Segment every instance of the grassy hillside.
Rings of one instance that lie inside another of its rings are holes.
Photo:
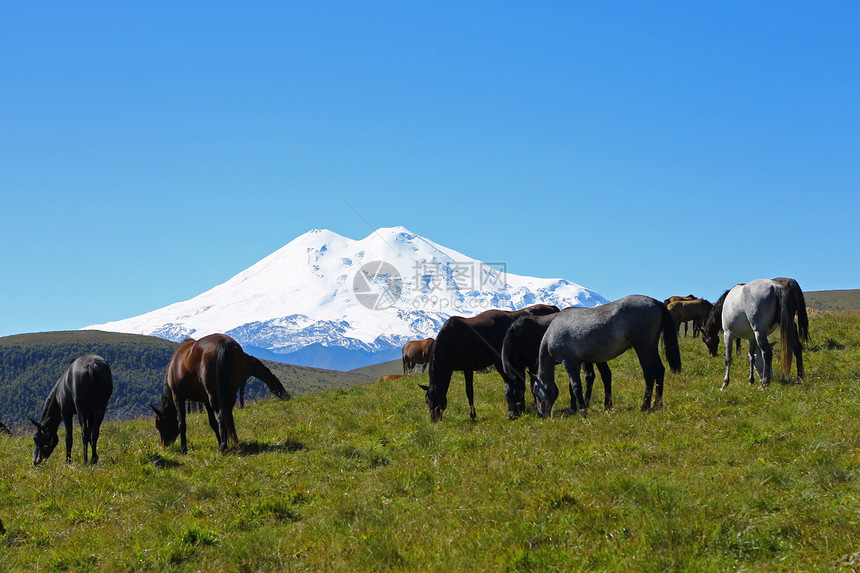
[[[111,366],[114,388],[108,412],[109,419],[127,419],[149,413],[148,404],[158,401],[162,391],[164,372],[176,343],[154,337],[93,331],[69,331],[18,335],[0,338],[0,420],[8,425],[23,425],[28,416],[38,417],[48,393],[71,360],[84,354],[95,353],[104,357]],[[371,373],[351,372],[337,372],[265,361],[291,394],[296,395],[366,383],[376,379]],[[245,395],[251,400],[268,394],[268,389],[259,381],[251,380]]]
[[[843,310],[860,310],[860,289],[851,289],[849,290],[816,291],[805,293],[805,298],[808,306],[813,309],[820,310],[834,311]]]
[[[265,399],[236,414],[241,446],[222,457],[202,414],[190,419],[190,454],[181,456],[176,446],[161,449],[151,420],[110,423],[103,428],[99,466],[82,468],[78,432],[71,466],[57,453],[41,467],[31,466],[32,441],[26,434],[0,438],[0,517],[7,531],[0,535],[0,571],[174,570],[179,571],[385,570],[658,571],[801,571],[859,568],[860,546],[860,313],[816,313],[811,326],[814,343],[805,354],[807,380],[779,380],[764,390],[747,385],[744,358],[734,362],[732,386],[721,393],[722,359],[708,359],[700,340],[682,339],[683,373],[667,375],[664,410],[649,414],[638,412],[644,386],[632,352],[613,361],[615,411],[592,407],[586,420],[557,410],[553,419],[507,420],[501,382],[495,373],[476,376],[477,422],[469,421],[461,375],[454,378],[444,419],[433,426],[416,383],[427,375],[300,396],[286,403]],[[600,387],[593,402],[603,403]]]

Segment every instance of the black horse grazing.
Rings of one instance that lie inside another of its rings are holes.
[[[659,355],[659,340],[662,332],[666,357],[673,372],[681,372],[681,358],[674,321],[663,303],[652,298],[639,295],[631,295],[605,305],[586,309],[568,309],[561,312],[548,328],[541,342],[539,360],[539,379],[535,382],[534,389],[538,412],[542,416],[549,415],[559,392],[554,380],[555,364],[562,363],[568,375],[571,398],[571,409],[585,416],[587,405],[582,393],[579,369],[582,362],[606,362],[620,355],[631,347],[636,351],[646,383],[646,390],[641,410],[651,410],[652,391],[656,382],[655,408],[662,408],[662,393],[665,369]]]
[[[444,323],[437,336],[432,350],[429,369],[429,386],[419,386],[426,391],[425,400],[430,410],[431,421],[438,421],[447,407],[447,393],[453,371],[460,370],[464,372],[466,393],[470,408],[470,418],[476,419],[473,396],[473,372],[492,366],[504,377],[501,355],[502,344],[508,328],[519,317],[529,315],[541,315],[557,313],[559,309],[555,306],[538,304],[517,311],[489,310],[469,318],[453,316]]]
[[[40,421],[29,419],[37,428],[34,438],[35,443],[33,461],[36,466],[48,458],[58,443],[58,428],[61,421],[65,424],[66,450],[66,461],[71,463],[73,417],[77,414],[82,435],[84,464],[88,463],[88,447],[91,446],[93,465],[98,461],[97,448],[100,426],[103,420],[108,402],[113,390],[112,376],[108,364],[102,357],[95,355],[85,355],[72,361],[58,380],[45,402]]]
[[[156,415],[156,424],[163,446],[167,446],[180,437],[180,451],[187,454],[185,401],[191,400],[203,403],[207,411],[210,425],[216,436],[222,453],[227,450],[228,440],[234,443],[238,442],[232,411],[235,404],[237,391],[251,375],[264,382],[276,396],[282,399],[288,399],[289,395],[275,375],[258,359],[245,353],[236,341],[224,334],[212,334],[199,340],[187,339],[178,345],[168,364],[160,407],[151,406]]]
[[[534,395],[535,382],[538,372],[538,359],[541,340],[550,324],[560,313],[538,316],[523,316],[514,321],[506,333],[502,347],[502,359],[506,390],[505,396],[509,409],[509,419],[515,419],[524,411],[525,401],[525,371],[529,370],[532,391]],[[605,362],[597,364],[605,388],[604,403],[607,409],[612,409],[611,390],[611,372],[607,364]],[[586,383],[585,400],[589,405],[595,375],[593,363],[583,362]],[[571,307],[572,311],[581,307]]]

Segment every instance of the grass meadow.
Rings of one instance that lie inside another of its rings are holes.
[[[443,421],[432,425],[417,382],[426,382],[426,374],[298,397],[288,402],[263,400],[235,414],[241,446],[221,456],[204,414],[189,418],[189,455],[181,456],[176,445],[162,450],[151,418],[106,424],[102,430],[99,466],[83,468],[77,427],[72,465],[64,463],[63,441],[45,465],[33,467],[31,436],[0,437],[0,571],[381,571],[385,570],[554,571],[795,571],[860,569],[860,312],[817,313],[811,317],[812,342],[804,355],[807,378],[802,382],[780,377],[765,390],[747,384],[745,354],[735,358],[729,390],[721,392],[722,358],[709,359],[700,340],[681,338],[683,373],[667,375],[663,410],[643,415],[638,409],[645,387],[632,351],[612,362],[615,410],[604,412],[602,386],[597,382],[588,419],[564,414],[569,401],[564,383],[553,419],[540,419],[531,414],[508,422],[501,379],[494,372],[476,376],[477,421],[470,421],[460,374],[453,379]]]

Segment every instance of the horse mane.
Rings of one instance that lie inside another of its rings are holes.
[[[714,302],[711,310],[704,326],[704,331],[713,337],[720,329],[721,325],[715,323],[721,319],[723,307],[727,296],[731,289],[728,289],[722,294],[716,302]]]

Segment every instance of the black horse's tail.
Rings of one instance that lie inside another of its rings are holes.
[[[794,316],[796,311],[795,300],[783,286],[776,284],[774,288],[778,303],[778,309],[780,328],[780,339],[782,354],[781,359],[783,371],[786,376],[790,375],[794,347],[799,344],[797,332],[794,326]]]
[[[664,346],[666,357],[670,367],[671,371],[677,373],[681,372],[681,357],[677,331],[675,327],[675,323],[665,304],[659,303],[661,308],[662,318],[661,325],[663,333]]]

